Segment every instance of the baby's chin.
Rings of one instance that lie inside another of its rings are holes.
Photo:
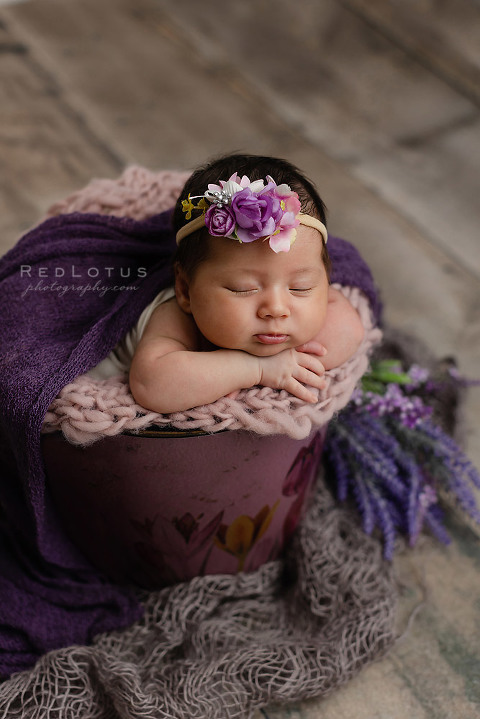
[[[241,348],[246,352],[255,356],[262,357],[267,357],[274,356],[281,353],[285,350],[294,348],[294,346],[291,342],[287,341],[279,344],[263,344],[259,343],[254,345],[247,348]]]

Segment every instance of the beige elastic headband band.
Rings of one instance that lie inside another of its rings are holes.
[[[176,237],[176,244],[179,245],[182,239],[196,231],[202,228],[205,228],[205,215],[200,215],[200,216],[189,222],[185,225],[177,232]]]
[[[326,226],[322,222],[316,218],[307,214],[299,213],[296,217],[302,225],[306,226],[311,227],[319,231],[326,245],[328,239],[328,234]]]
[[[311,227],[319,231],[325,243],[327,243],[328,237],[328,233],[325,225],[321,221],[314,217],[300,212],[296,217],[299,221],[301,225]],[[190,221],[179,230],[176,235],[176,242],[178,246],[182,239],[205,226],[205,216],[202,215]]]

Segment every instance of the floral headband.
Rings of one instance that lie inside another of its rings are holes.
[[[234,239],[242,243],[248,243],[261,238],[268,238],[270,247],[277,253],[281,251],[288,252],[296,237],[296,228],[300,224],[318,229],[326,244],[328,235],[325,225],[316,218],[300,212],[300,202],[297,194],[286,184],[279,185],[269,176],[264,180],[251,181],[244,175],[241,179],[235,172],[228,181],[220,181],[219,185],[209,184],[208,189],[203,195],[191,197],[189,193],[187,200],[182,200],[182,210],[185,214],[185,219],[190,221],[179,230],[176,236],[177,245],[187,236],[205,226],[211,236],[226,237]],[[192,210],[201,210],[203,214],[191,221]],[[201,200],[196,205],[191,201],[197,199]]]

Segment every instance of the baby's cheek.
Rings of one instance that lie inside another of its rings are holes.
[[[223,323],[216,320],[198,327],[204,338],[214,345],[226,349],[235,349],[238,342],[238,333],[236,325],[234,322]]]
[[[327,315],[327,311],[325,307],[325,310],[320,309],[320,311],[318,311],[312,316],[311,321],[309,326],[310,334],[309,333],[307,328],[306,334],[309,334],[307,341],[309,340],[322,341],[317,339],[321,333],[324,327]]]
[[[324,297],[317,308],[317,313],[318,329],[321,329],[324,325],[327,317],[328,311],[328,300],[326,296]]]

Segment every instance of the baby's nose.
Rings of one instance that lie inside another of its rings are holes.
[[[271,291],[264,294],[259,305],[258,312],[259,317],[264,318],[269,318],[267,317],[275,318],[288,317],[290,314],[288,299],[282,291]]]

